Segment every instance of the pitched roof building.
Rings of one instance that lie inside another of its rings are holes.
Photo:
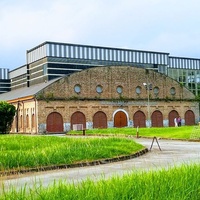
[[[198,121],[199,104],[195,100],[195,95],[176,81],[165,75],[154,71],[137,67],[127,66],[105,66],[86,69],[79,72],[73,73],[60,78],[28,87],[20,88],[4,94],[0,95],[0,98],[9,102],[16,106],[17,112],[12,128],[12,132],[34,133],[59,132],[66,132],[72,129],[87,129],[98,128],[121,127],[145,127],[150,126],[155,127],[174,126],[174,118],[181,116],[182,120],[182,124],[193,125]]]

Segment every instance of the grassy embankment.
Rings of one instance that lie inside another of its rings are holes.
[[[144,137],[158,137],[162,138],[181,139],[190,139],[190,137],[193,131],[194,127],[192,126],[183,126],[181,127],[173,127],[151,128],[139,128],[138,130],[139,136]],[[86,130],[86,135],[123,135],[128,136],[128,135],[132,136],[136,136],[137,132],[137,128],[109,128],[107,129],[96,129]],[[71,131],[67,133],[70,134],[83,134],[82,131]]]

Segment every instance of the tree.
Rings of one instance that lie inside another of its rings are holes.
[[[9,133],[16,111],[15,106],[12,105],[4,101],[1,101],[0,104],[0,134],[4,134]]]

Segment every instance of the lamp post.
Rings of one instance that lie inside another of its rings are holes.
[[[147,100],[147,116],[148,128],[150,128],[150,99],[149,98],[150,90],[152,90],[152,84],[147,81],[147,83],[143,83],[143,84],[145,87],[147,91],[147,97],[148,95]]]

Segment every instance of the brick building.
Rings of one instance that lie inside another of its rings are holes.
[[[199,116],[199,104],[195,100],[195,95],[178,82],[163,74],[155,71],[137,67],[121,66],[105,66],[86,69],[46,82],[14,90],[10,92],[0,95],[1,100],[5,100],[15,105],[17,109],[17,113],[14,120],[12,128],[12,132],[36,133],[53,132],[65,132],[71,129],[80,129],[84,128],[88,129],[97,128],[122,127],[145,127],[149,126],[156,127],[174,126],[174,118],[180,116],[182,119],[182,125],[193,125],[198,122]]]

